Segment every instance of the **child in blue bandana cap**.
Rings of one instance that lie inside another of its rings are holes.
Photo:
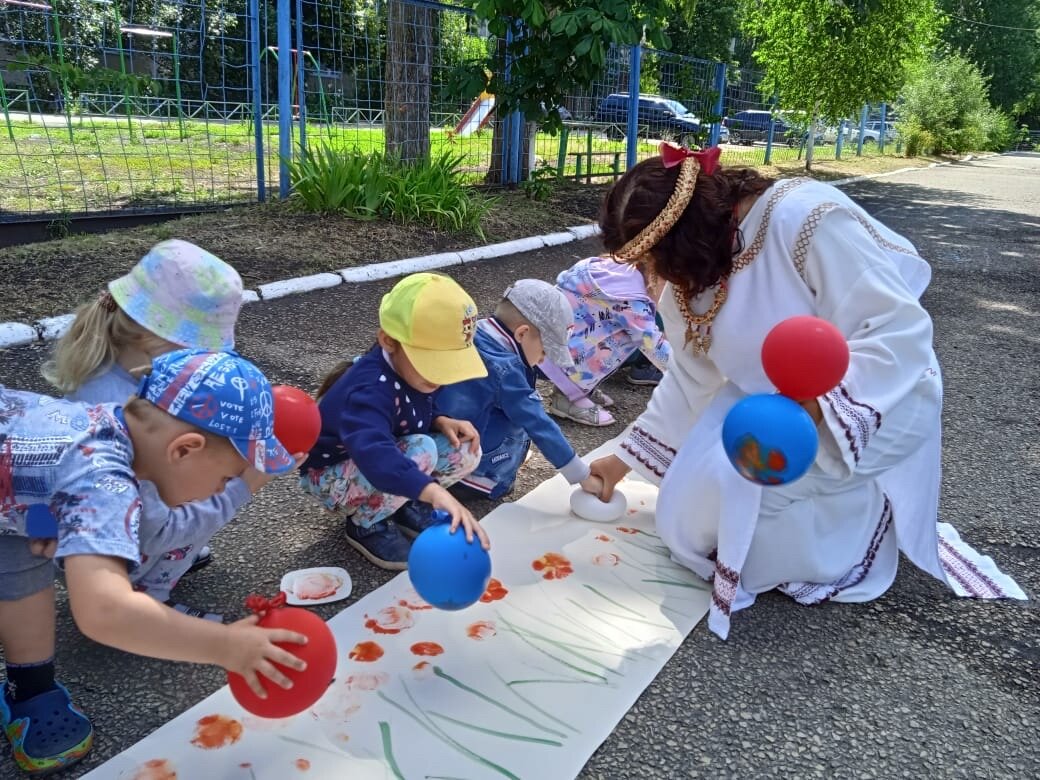
[[[11,743],[15,762],[29,775],[55,772],[76,763],[91,749],[93,732],[89,720],[72,705],[68,691],[54,680],[55,617],[52,556],[64,568],[71,612],[82,633],[98,642],[148,657],[212,664],[243,674],[256,694],[263,695],[258,674],[286,688],[291,683],[273,664],[302,669],[302,661],[274,643],[304,644],[306,638],[292,631],[260,629],[253,617],[228,626],[186,616],[133,589],[129,574],[141,561],[138,531],[142,506],[138,481],[150,480],[169,507],[209,498],[250,467],[271,475],[291,470],[295,460],[274,437],[272,392],[266,377],[252,364],[232,353],[180,350],[156,357],[150,374],[142,380],[137,395],[126,404],[87,405],[0,387],[0,639],[6,663],[6,687],[0,699],[0,725]],[[49,517],[56,527],[47,530],[35,524]]]

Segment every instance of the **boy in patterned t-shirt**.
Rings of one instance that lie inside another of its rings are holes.
[[[209,498],[250,467],[270,474],[291,470],[295,460],[274,437],[271,386],[253,364],[231,353],[179,350],[159,357],[128,404],[85,405],[0,387],[0,641],[6,662],[7,683],[0,699],[0,724],[12,745],[15,762],[30,775],[61,770],[82,758],[92,746],[92,724],[71,702],[68,691],[54,680],[55,617],[52,556],[64,568],[72,616],[83,633],[98,642],[144,656],[217,665],[245,675],[255,693],[262,694],[257,675],[262,673],[284,688],[290,684],[271,662],[301,670],[303,662],[274,642],[304,643],[306,638],[294,632],[260,629],[252,618],[227,626],[186,616],[133,589],[128,574],[140,561],[138,530],[141,507],[137,480],[151,480],[168,506]]]

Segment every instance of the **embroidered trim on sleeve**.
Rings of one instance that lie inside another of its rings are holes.
[[[878,410],[868,404],[854,399],[849,393],[843,382],[823,396],[841,425],[854,460],[857,465],[873,433],[880,429],[882,422],[882,415]]]
[[[622,449],[632,455],[640,463],[655,475],[663,478],[677,452],[676,450],[658,439],[644,429],[634,425],[628,436],[621,445]]]

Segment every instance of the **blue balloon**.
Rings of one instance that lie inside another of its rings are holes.
[[[813,464],[818,450],[818,435],[812,418],[798,403],[782,395],[760,394],[749,396],[736,403],[727,415],[722,428],[722,440],[727,455],[738,472],[747,479],[760,485],[773,486],[792,482],[803,476]]]
[[[462,528],[450,534],[450,514],[441,510],[435,510],[434,516],[440,523],[426,529],[413,541],[408,562],[408,572],[414,588],[425,601],[439,609],[451,611],[461,610],[477,602],[486,590],[491,576],[491,561],[488,552],[482,548],[478,539],[467,542]]]

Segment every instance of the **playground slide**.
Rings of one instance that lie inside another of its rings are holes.
[[[495,103],[494,96],[483,92],[473,103],[462,118],[455,129],[454,134],[460,137],[466,137],[483,128],[490,120]]]

